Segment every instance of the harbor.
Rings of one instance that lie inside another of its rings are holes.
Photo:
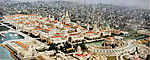
[[[4,45],[2,44],[0,44],[0,54],[1,52],[0,57],[1,59],[0,60],[2,59],[3,60],[17,60],[17,59],[13,54],[12,50],[11,50]]]

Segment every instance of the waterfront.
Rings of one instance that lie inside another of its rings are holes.
[[[3,43],[4,41],[8,41],[8,40],[23,39],[24,37],[16,33],[11,33],[10,31],[9,33],[1,33],[2,35],[0,35],[0,43]],[[2,36],[3,35],[3,36]]]
[[[1,52],[0,56],[0,60],[14,60],[11,56],[9,51],[3,47],[1,45],[0,47],[0,54]]]
[[[3,56],[0,55],[0,60],[5,60],[5,58],[7,57],[6,54],[11,58],[14,58],[14,60],[122,60],[126,59],[137,60],[147,60],[147,56],[149,56],[150,54],[149,44],[150,42],[150,37],[148,33],[147,33],[150,29],[145,25],[149,25],[147,20],[150,15],[148,14],[150,11],[132,8],[133,7],[125,7],[103,4],[80,4],[72,2],[62,1],[55,1],[52,3],[47,2],[43,1],[23,3],[15,1],[16,2],[12,1],[10,2],[4,2],[4,8],[0,10],[2,10],[6,11],[6,14],[3,14],[0,18],[2,17],[0,25],[0,44],[3,48],[4,49],[5,48],[8,53],[8,54],[3,53]],[[140,21],[141,23],[138,22]]]

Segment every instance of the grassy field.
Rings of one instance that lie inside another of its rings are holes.
[[[107,60],[116,60],[116,56],[107,56]]]
[[[124,55],[123,58],[125,60],[127,60]]]
[[[137,33],[133,31],[134,32],[129,32],[129,35],[128,33],[129,36],[123,36],[127,39],[139,39],[147,37],[148,36],[146,36],[142,34]]]
[[[0,31],[6,31],[10,29],[5,26],[0,26]]]

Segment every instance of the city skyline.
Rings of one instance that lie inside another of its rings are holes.
[[[72,2],[85,3],[97,3],[110,4],[116,5],[129,6],[134,6],[138,8],[149,9],[150,9],[150,1],[148,0],[11,0],[14,1],[23,1],[21,2],[30,1],[32,2],[37,1],[68,1]]]

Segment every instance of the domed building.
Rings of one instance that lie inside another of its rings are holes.
[[[94,42],[89,44],[86,44],[86,45],[88,49],[91,53],[94,52],[95,52],[100,55],[112,56],[116,56],[121,54],[121,53],[129,51],[134,51],[132,50],[136,48],[135,47],[132,43],[133,42],[128,41],[124,41],[119,39],[118,41],[118,38],[114,37],[107,37],[103,40],[105,41]]]
[[[103,26],[102,24],[102,29],[107,30],[111,29],[110,28],[109,24],[106,22],[104,22]]]

